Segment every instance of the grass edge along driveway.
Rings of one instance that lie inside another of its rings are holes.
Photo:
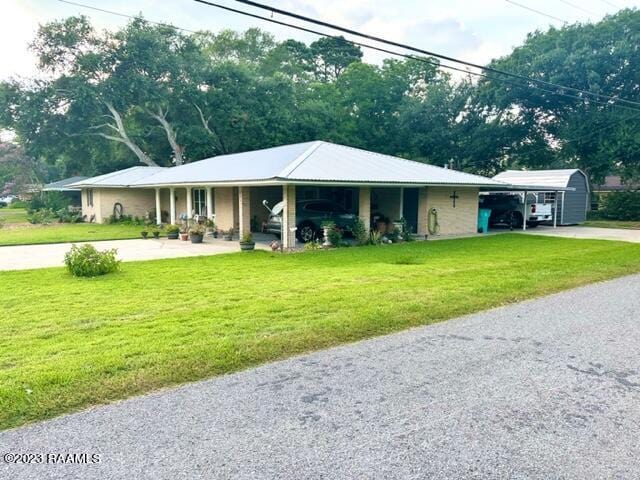
[[[507,234],[488,237],[312,252],[290,255],[259,252],[127,263],[119,273],[93,279],[74,279],[62,268],[4,272],[0,278],[0,300],[5,314],[0,322],[0,428],[4,429],[165,387],[238,370],[289,356],[426,324],[589,283],[640,271],[640,245],[622,242],[583,240]]]
[[[28,224],[8,225],[0,229],[0,246],[42,244],[55,243],[78,242],[128,239],[141,238],[141,231],[146,229],[149,233],[153,228],[137,225],[117,224],[75,223],[54,223],[46,225],[32,225]]]

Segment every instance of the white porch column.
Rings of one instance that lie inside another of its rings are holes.
[[[239,233],[240,237],[247,234],[251,234],[250,223],[250,187],[245,187],[241,186],[238,190],[239,220]]]
[[[295,185],[283,185],[283,200],[284,206],[282,214],[282,245],[284,249],[295,248],[296,242],[295,230],[291,231],[296,228],[296,189]]]
[[[193,209],[192,204],[192,187],[186,187],[186,205],[188,221],[192,218],[192,213]]]
[[[399,208],[399,212],[398,219],[403,219],[404,217],[404,187],[400,187],[400,191]]]
[[[208,186],[206,188],[206,206],[207,218],[211,219],[214,218],[213,202],[212,187]]]
[[[358,214],[359,218],[363,223],[366,231],[369,232],[371,223],[371,191],[370,187],[359,187],[359,193]]]
[[[175,193],[175,189],[174,187],[170,187],[170,217],[169,222],[172,224],[176,224],[176,212]]]
[[[162,223],[161,210],[161,205],[160,188],[155,188],[155,197],[156,219],[156,224],[159,225]]]

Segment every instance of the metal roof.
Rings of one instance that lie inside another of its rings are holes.
[[[64,179],[44,185],[42,191],[79,191],[80,189],[76,187],[70,187],[69,185],[79,182],[88,178],[89,177],[83,176],[73,176],[68,178]]]
[[[499,180],[513,185],[528,186],[557,187],[564,188],[568,187],[569,182],[571,178],[575,173],[580,172],[583,176],[584,174],[580,169],[556,169],[554,170],[508,170],[493,177],[494,180]]]
[[[159,172],[167,169],[164,167],[137,166],[93,177],[87,178],[68,185],[74,188],[89,188],[102,187],[106,188],[115,187],[126,187],[130,186],[134,183]]]
[[[172,168],[167,168],[133,182],[130,186],[143,186],[194,185],[234,183],[316,183],[339,184],[458,185],[504,187],[505,183],[492,179],[391,156],[321,141],[314,141],[234,154],[218,156]]]

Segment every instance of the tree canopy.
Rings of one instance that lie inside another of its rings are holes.
[[[578,167],[587,171],[595,181],[614,171],[628,177],[639,175],[640,108],[622,108],[602,99],[555,94],[535,88],[528,82],[504,82],[494,74],[479,80],[452,78],[437,67],[437,60],[416,58],[388,59],[378,65],[363,62],[361,49],[340,37],[321,38],[308,45],[295,40],[276,41],[272,35],[261,30],[186,33],[137,18],[119,30],[97,32],[86,17],[77,16],[42,25],[32,44],[43,75],[36,79],[6,81],[0,84],[0,128],[12,130],[25,155],[60,167],[63,174],[97,174],[137,164],[169,166],[221,154],[304,141],[322,139],[489,175],[508,167]],[[579,24],[530,34],[524,43],[505,57],[492,61],[492,67],[601,94],[640,101],[640,83],[636,68],[639,59],[640,12],[626,9],[595,24]]]

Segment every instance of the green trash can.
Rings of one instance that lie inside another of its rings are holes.
[[[479,233],[487,233],[489,228],[489,220],[491,213],[491,209],[479,209],[478,216],[477,228]]]

